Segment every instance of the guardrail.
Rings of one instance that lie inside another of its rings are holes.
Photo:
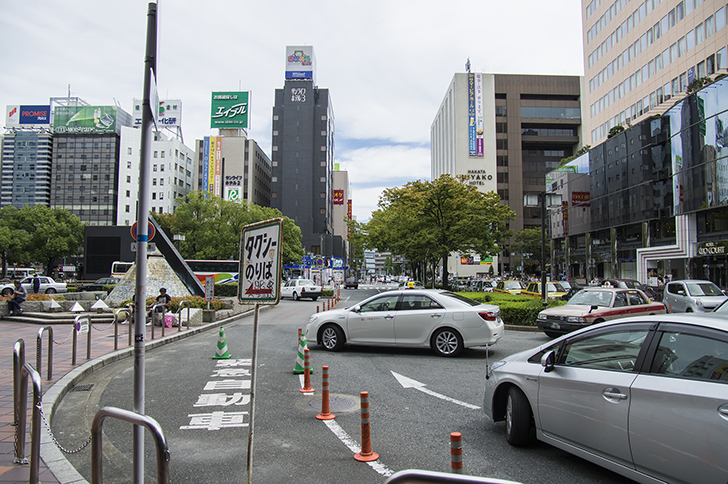
[[[36,368],[39,374],[41,373],[42,340],[43,332],[47,330],[48,336],[48,360],[47,380],[51,380],[52,378],[53,349],[53,328],[50,326],[45,326],[40,328],[37,335],[36,356]]]
[[[77,334],[82,331],[87,333],[87,345],[86,360],[90,359],[91,351],[91,321],[89,315],[79,315],[74,318],[73,338],[72,347],[72,365],[76,366],[77,338]],[[85,325],[81,324],[83,320],[87,321]]]
[[[17,425],[15,431],[15,455],[14,464],[30,464],[29,484],[37,484],[39,478],[40,444],[41,402],[42,394],[40,374],[28,363],[24,363],[20,368],[19,379],[16,383],[19,390]],[[33,383],[33,407],[31,427],[31,450],[30,463],[25,457],[25,446],[27,419],[27,387],[29,375]],[[19,362],[18,355],[14,354],[14,364]]]
[[[115,418],[146,427],[150,432],[155,442],[157,458],[157,483],[169,483],[169,465],[170,455],[167,443],[160,425],[151,417],[115,407],[105,407],[97,412],[93,420],[91,431],[92,437],[92,484],[102,484],[102,428],[103,422],[106,417],[110,417]]]
[[[129,340],[128,346],[131,346],[131,331],[132,333],[131,315],[130,310],[126,308],[122,308],[117,310],[114,314],[114,351],[118,350],[118,325],[120,320],[120,315],[122,314],[126,317],[122,320],[126,320],[128,324]]]
[[[186,300],[182,300],[179,304],[178,310],[176,314],[177,316],[178,328],[178,332],[180,332],[182,327],[182,320],[181,315],[184,305],[187,309],[187,320],[186,329],[189,330],[189,325],[191,308],[190,301]]]
[[[20,390],[19,386],[21,369],[25,363],[25,344],[23,339],[18,339],[14,345],[13,350],[13,380],[14,384],[13,387],[14,393],[13,400],[14,414],[13,425],[17,426],[19,410],[18,404],[20,397]]]

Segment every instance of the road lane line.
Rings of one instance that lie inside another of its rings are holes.
[[[361,448],[338,424],[334,420],[322,421],[335,435],[340,440],[355,454],[361,452]],[[378,460],[366,463],[382,476],[388,477],[392,476],[394,472]]]

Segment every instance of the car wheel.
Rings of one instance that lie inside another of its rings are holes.
[[[5,288],[4,290],[3,288],[1,295],[4,296],[8,296],[12,294],[13,292],[13,290],[9,288]]]
[[[545,334],[550,338],[554,339],[560,336],[561,336],[561,334],[556,332],[550,331],[544,331]]]
[[[295,292],[293,292],[292,296],[293,300],[299,300],[299,297],[297,293]]]
[[[326,350],[333,351],[339,351],[343,348],[344,342],[344,335],[342,329],[338,326],[331,324],[324,327],[321,332],[320,341]]]
[[[513,386],[509,388],[506,405],[506,435],[508,443],[515,446],[523,446],[532,443],[534,436],[533,417],[529,402],[525,395],[519,388]]]
[[[685,312],[688,313],[692,313],[693,311],[694,310],[690,307],[688,307]]]
[[[56,290],[52,288],[47,288],[49,289],[46,289],[45,293],[48,294],[52,294],[56,293]]]
[[[441,356],[457,356],[463,349],[463,343],[462,338],[457,331],[447,328],[443,328],[435,332],[432,339],[432,349]]]

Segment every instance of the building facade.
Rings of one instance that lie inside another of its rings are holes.
[[[271,205],[293,220],[301,228],[303,245],[306,253],[328,256],[343,257],[343,242],[341,237],[335,237],[333,223],[334,120],[333,109],[328,90],[316,86],[312,80],[287,80],[283,89],[276,89],[272,123],[272,154]]]
[[[13,206],[19,209],[26,205],[50,205],[51,191],[51,179],[52,135],[49,129],[42,129],[14,130],[5,134],[2,141],[2,181],[0,187],[0,207]]]
[[[582,0],[582,17],[585,72],[582,97],[583,143],[594,145],[605,140],[613,126],[625,126],[652,114],[661,114],[675,103],[674,97],[682,98],[693,82],[726,69],[728,62],[727,56],[728,30],[726,23],[728,8],[724,0]]]
[[[541,227],[540,209],[524,207],[523,194],[545,191],[544,180],[546,175],[557,166],[561,159],[572,155],[578,144],[581,119],[580,102],[580,79],[575,76],[548,76],[456,73],[431,126],[431,163],[433,179],[445,173],[455,176],[465,176],[468,182],[484,192],[497,191],[502,203],[514,210],[516,217],[508,226],[515,233],[529,227]],[[449,271],[459,277],[484,277],[492,273],[502,273],[514,270],[521,256],[505,252],[488,258],[482,258],[476,254],[453,254],[448,265]]]
[[[657,285],[658,277],[681,279],[689,278],[708,279],[723,287],[728,285],[728,113],[728,78],[716,82],[690,95],[660,116],[653,116],[612,137],[560,169],[559,179],[555,174],[549,189],[563,194],[568,216],[557,210],[551,213],[551,226],[555,235],[553,261],[573,277],[588,281],[594,278],[617,277],[637,279],[644,284]],[[590,211],[588,226],[572,224],[575,201]],[[585,175],[589,181],[589,193],[583,194]],[[579,183],[574,191],[570,185],[574,179]],[[582,192],[574,198],[573,191]]]

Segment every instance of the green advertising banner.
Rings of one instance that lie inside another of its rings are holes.
[[[53,132],[56,134],[92,134],[113,133],[117,133],[117,110],[116,106],[56,106],[53,115]]]
[[[249,92],[245,91],[243,92],[212,92],[211,109],[211,128],[248,128],[248,112]]]

